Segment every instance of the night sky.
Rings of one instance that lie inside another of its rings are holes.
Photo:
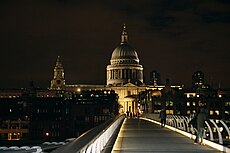
[[[36,86],[45,88],[50,86],[50,81],[53,76],[53,69],[58,55],[60,55],[65,69],[66,84],[106,84],[106,66],[109,64],[112,52],[120,42],[120,37],[122,29],[123,23],[126,22],[129,39],[129,44],[137,51],[140,61],[144,68],[145,83],[149,85],[149,74],[151,70],[156,70],[161,74],[163,82],[166,78],[170,79],[171,84],[183,84],[187,87],[191,87],[191,78],[193,73],[198,70],[204,71],[205,77],[205,82],[216,87],[220,84],[222,88],[230,87],[230,0],[122,0],[104,0],[92,1],[86,0],[82,1],[78,0],[0,0],[0,7],[0,88],[12,88],[27,87],[30,80],[33,80]]]

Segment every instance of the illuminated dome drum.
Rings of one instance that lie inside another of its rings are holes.
[[[120,86],[125,84],[129,82],[135,84],[135,85],[139,85],[143,84],[143,69],[142,65],[139,64],[139,59],[137,53],[128,43],[128,37],[126,29],[126,27],[124,24],[121,37],[121,41],[120,45],[115,48],[112,54],[110,62],[111,65],[107,65],[107,85],[116,86]]]

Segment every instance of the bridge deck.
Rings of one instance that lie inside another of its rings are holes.
[[[162,128],[162,127],[158,125],[145,120],[139,119],[126,119],[123,124],[119,133],[116,141],[113,148],[113,153],[153,153],[157,152],[162,153],[170,152],[181,153],[194,153],[192,152],[206,153],[219,152],[207,146],[202,146],[198,144],[194,144],[192,140],[182,135],[170,130],[166,128]]]

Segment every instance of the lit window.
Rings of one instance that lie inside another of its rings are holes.
[[[197,103],[193,102],[193,106],[196,106],[196,104]]]
[[[225,106],[229,106],[230,104],[230,102],[225,102]]]
[[[187,106],[190,106],[190,102],[187,102]]]
[[[219,115],[219,110],[215,110],[215,115]]]
[[[172,110],[166,110],[166,114],[173,114],[174,111]]]
[[[187,114],[190,114],[192,112],[189,110],[187,110]]]
[[[213,115],[213,110],[210,110],[210,115]]]
[[[169,106],[173,106],[173,101],[170,101],[169,104]]]

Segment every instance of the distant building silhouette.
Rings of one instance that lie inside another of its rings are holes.
[[[150,84],[156,86],[161,84],[161,78],[160,73],[159,73],[155,70],[153,71],[151,71],[150,74]]]
[[[196,88],[202,85],[203,83],[204,85],[204,73],[200,71],[198,71],[194,72],[194,74],[192,76],[192,87],[195,88]]]

